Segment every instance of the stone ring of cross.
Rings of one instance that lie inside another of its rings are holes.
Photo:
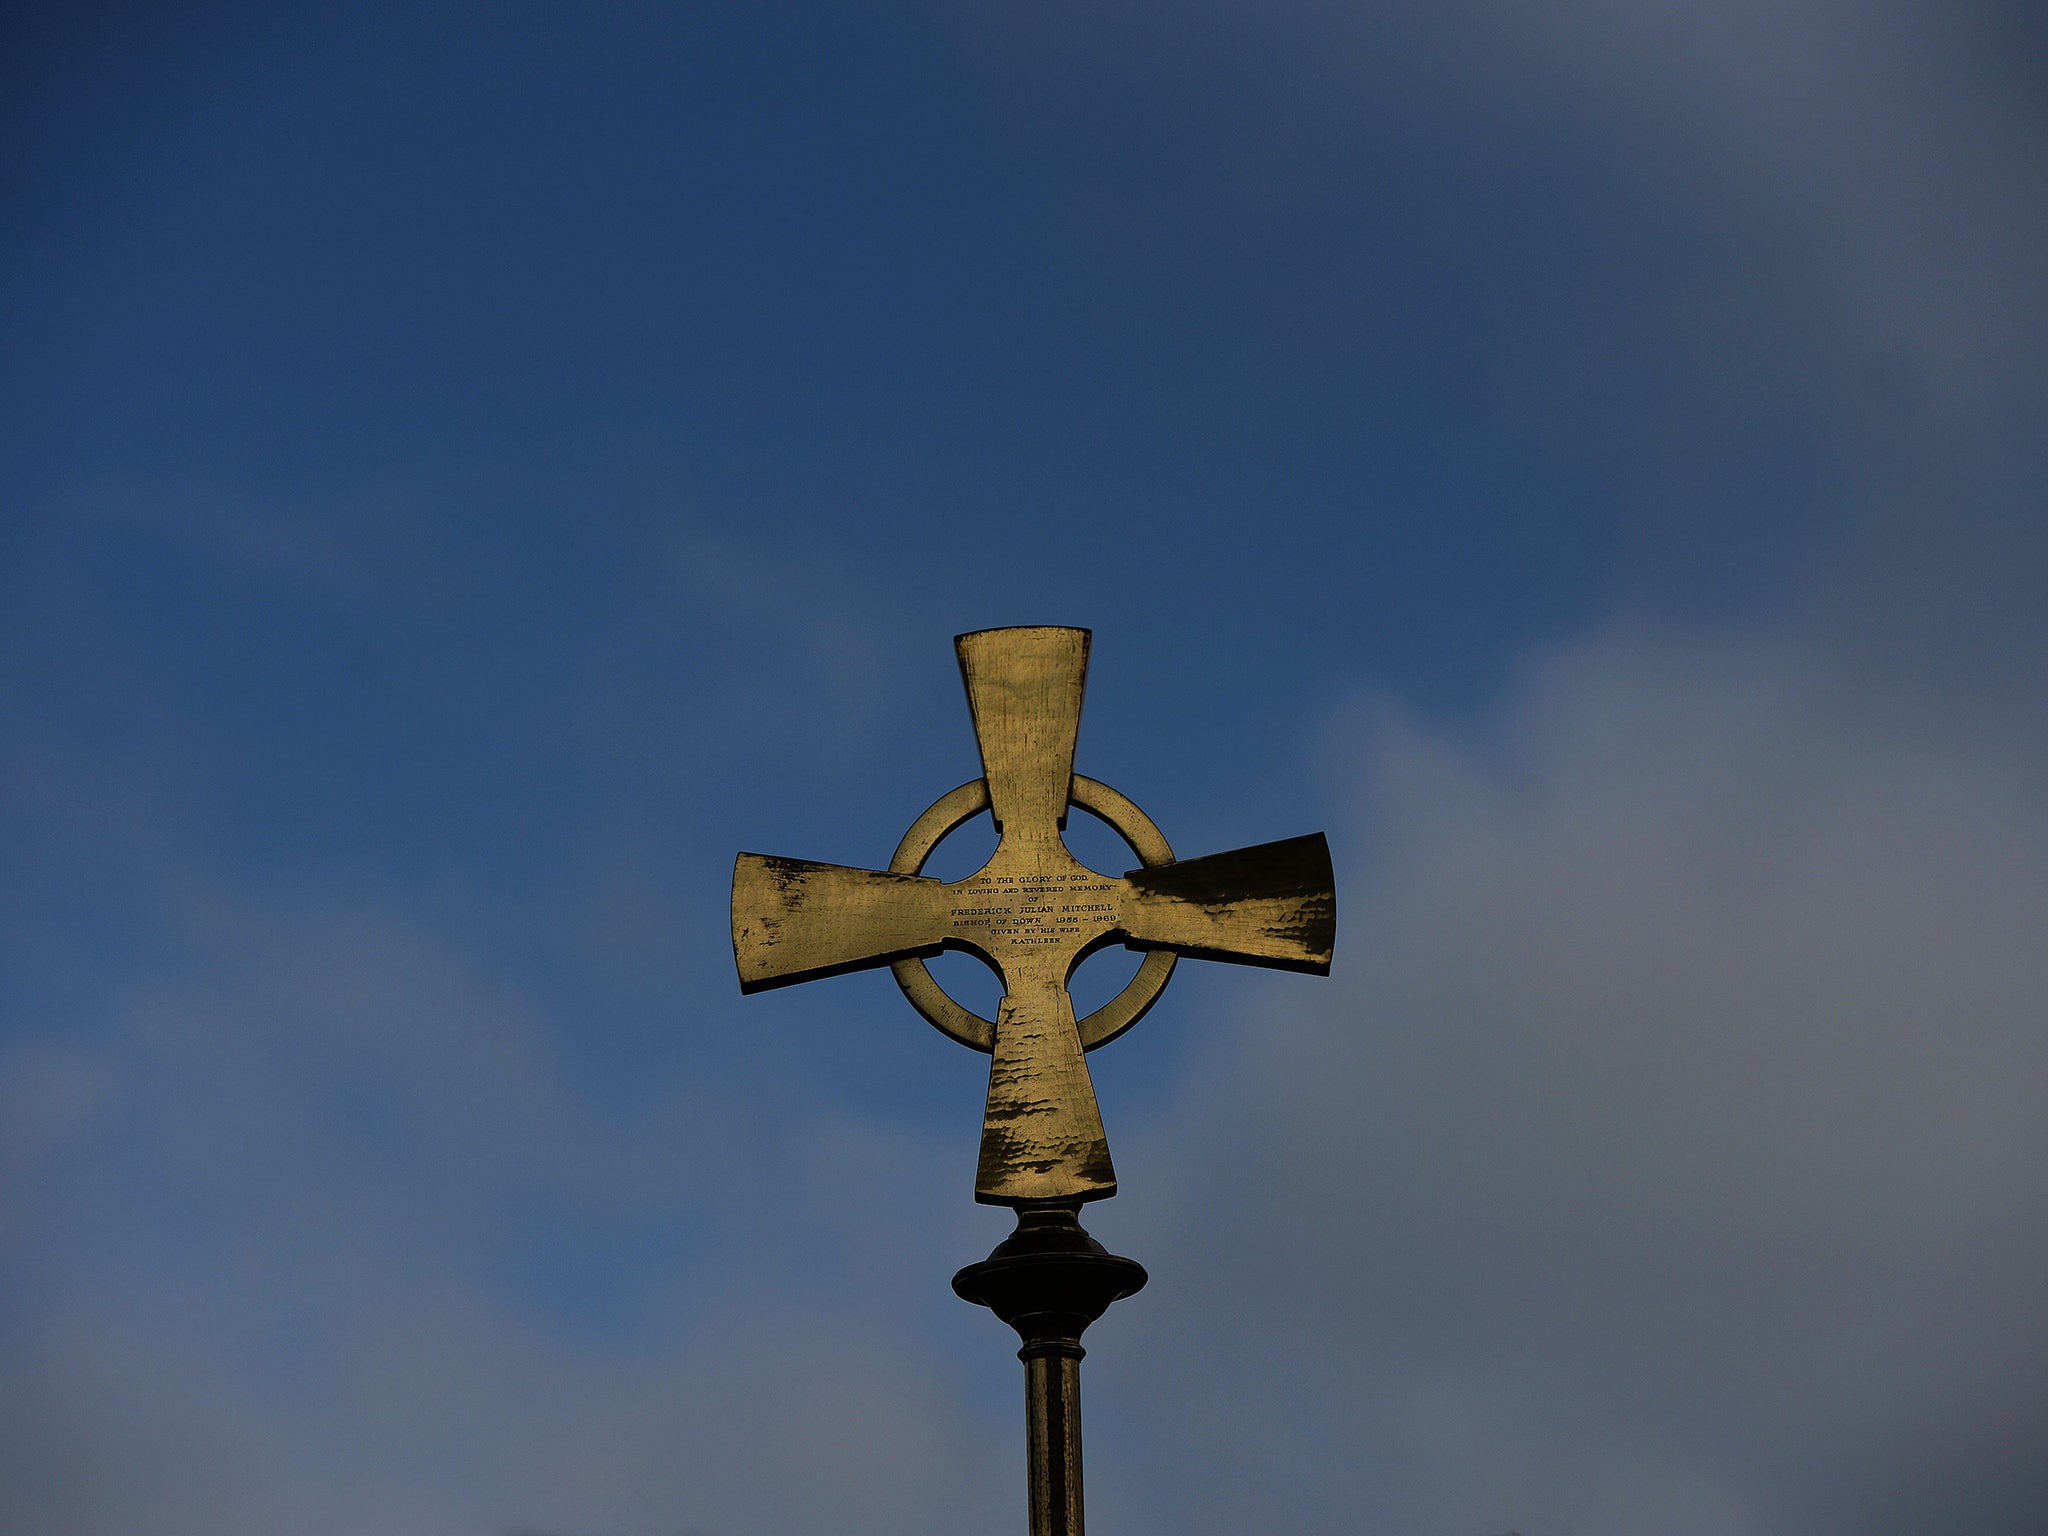
[[[1115,1039],[1143,1017],[1162,993],[1175,968],[1178,953],[1168,948],[1146,951],[1136,973],[1114,999],[1076,1022],[1083,1050],[1092,1050]],[[891,962],[892,975],[907,999],[926,1020],[958,1042],[985,1053],[993,1053],[997,1024],[960,1005],[940,987],[921,958],[915,956]],[[1069,790],[1069,804],[1090,812],[1118,834],[1146,869],[1174,863],[1171,848],[1150,817],[1126,797],[1106,784],[1075,774]],[[933,804],[904,835],[888,867],[891,873],[916,875],[944,837],[990,807],[987,779],[977,779],[959,787]],[[1106,935],[1074,959],[1073,966],[1111,940]]]
[[[742,990],[749,992],[887,963],[917,1010],[952,1038],[991,1053],[991,1074],[976,1181],[976,1200],[1021,1207],[1071,1203],[1110,1196],[1117,1186],[1083,1052],[1128,1029],[1156,998],[1180,955],[1328,974],[1334,939],[1334,889],[1327,845],[1319,834],[1179,861],[1148,817],[1118,792],[1072,772],[1091,637],[1082,629],[1033,627],[981,631],[957,637],[956,646],[985,775],[943,797],[914,822],[885,871],[742,853],[734,867],[732,933]],[[996,1020],[980,1019],[939,990],[921,961],[948,948],[972,952],[996,970],[1005,988]],[[1077,1021],[1066,982],[1082,958],[1115,941],[1147,953],[1130,985],[1104,1008]],[[985,808],[992,814],[1000,840],[981,870],[948,883],[918,873],[940,839]],[[1087,868],[1061,838],[1070,804],[1100,816],[1129,842],[1141,865],[1117,878]]]

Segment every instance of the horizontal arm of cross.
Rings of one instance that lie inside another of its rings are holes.
[[[742,991],[749,993],[885,963],[906,956],[936,954],[948,933],[949,903],[945,887],[935,879],[742,852],[735,863],[731,930]]]
[[[933,878],[744,853],[735,862],[732,910],[734,951],[743,991],[753,992],[939,951],[948,941],[973,938],[955,919],[955,891]],[[1195,957],[1328,974],[1335,930],[1333,879],[1326,840],[1316,834],[1129,872],[1118,885],[1116,930],[1132,947],[1169,949]]]
[[[1326,839],[1319,833],[1129,872],[1120,916],[1127,941],[1135,947],[1171,949],[1186,955],[1321,974],[1329,973],[1335,937],[1334,877]]]

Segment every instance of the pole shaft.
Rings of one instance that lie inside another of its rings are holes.
[[[1019,1351],[1025,1367],[1026,1392],[1029,1528],[1031,1536],[1084,1536],[1080,1394],[1080,1361],[1084,1353],[1078,1344],[1041,1344]]]
[[[1110,1254],[1079,1226],[1077,1205],[1018,1208],[1018,1228],[983,1261],[957,1272],[952,1287],[965,1300],[988,1307],[1019,1334],[1026,1389],[1027,1488],[1030,1536],[1084,1536],[1080,1394],[1081,1334],[1115,1301],[1140,1291],[1148,1279],[1141,1264]]]

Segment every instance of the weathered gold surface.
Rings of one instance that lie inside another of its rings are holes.
[[[734,871],[732,937],[743,991],[752,991],[889,962],[919,1010],[953,1037],[992,1053],[991,1074],[976,1185],[978,1201],[1019,1206],[1100,1198],[1115,1193],[1115,1178],[1083,1052],[1129,1027],[1157,995],[1177,954],[1327,973],[1334,939],[1334,894],[1327,847],[1320,834],[1176,863],[1156,827],[1120,794],[1072,773],[1089,647],[1089,632],[1063,627],[979,631],[956,639],[985,777],[941,799],[907,833],[889,872],[741,854]],[[1112,941],[1156,952],[1124,995],[1081,1024],[1065,984],[1081,958]],[[1006,990],[995,1021],[982,1020],[944,998],[916,960],[948,947],[973,951],[998,971]],[[1097,873],[1075,859],[1060,836],[1069,804],[1082,804],[1116,826],[1145,865],[1120,878]],[[940,837],[986,805],[1001,837],[983,869],[947,884],[915,873]]]

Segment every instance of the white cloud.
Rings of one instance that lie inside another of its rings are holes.
[[[1188,1458],[1175,1516],[1188,1531],[1241,1529],[1286,1482],[1297,1529],[1482,1530],[1912,1531],[1925,1510],[1904,1497],[1918,1480],[1968,1529],[2018,1529],[2038,1507],[2039,1469],[1997,1451],[2039,1434],[2048,1337],[2037,1316],[2048,1264],[2036,1208],[2048,1167],[2048,778],[1991,738],[1931,737],[1918,709],[1791,645],[1616,633],[1542,657],[1497,714],[1460,740],[1369,700],[1344,710],[1331,739],[1358,774],[1336,978],[1319,990],[1278,985],[1264,1016],[1213,1031],[1209,1060],[1177,1117],[1123,1154],[1131,1190],[1169,1180],[1184,1191],[1176,1218],[1126,1246],[1161,1272],[1126,1362]]]
[[[769,1100],[743,1074],[717,1083],[693,1071],[628,1111],[578,1089],[564,1021],[471,941],[459,904],[251,889],[185,874],[158,920],[180,963],[117,989],[119,1014],[95,1023],[96,1048],[12,1047],[10,1169],[26,1198],[11,1267],[22,1289],[6,1335],[18,1372],[0,1403],[0,1526],[72,1533],[472,1533],[545,1528],[616,1536],[949,1529],[1005,1495],[1009,1415],[992,1416],[924,1325],[945,1296],[946,1269],[987,1244],[964,1220],[920,1229],[912,1206],[938,1207],[941,1159],[905,1130],[824,1109],[795,1081]],[[528,1266],[595,1244],[591,1266],[627,1287],[624,1304],[534,1293]]]

